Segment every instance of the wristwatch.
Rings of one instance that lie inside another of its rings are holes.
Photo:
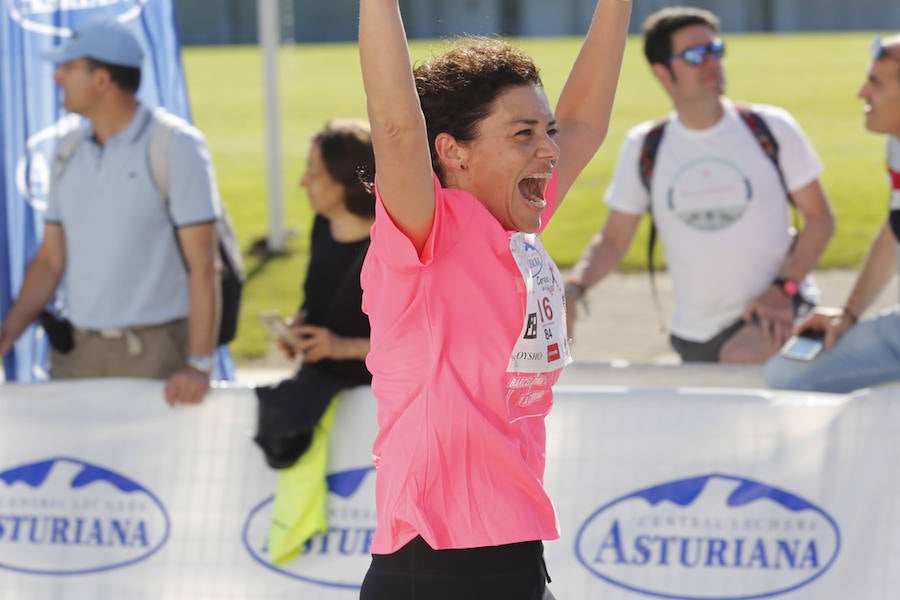
[[[192,355],[187,359],[188,366],[206,374],[207,375],[211,375],[214,369],[214,355]]]
[[[793,298],[799,293],[799,284],[795,279],[776,277],[771,284],[780,288],[788,297]]]

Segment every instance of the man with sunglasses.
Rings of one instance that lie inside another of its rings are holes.
[[[644,50],[654,75],[671,98],[675,110],[667,120],[640,124],[627,134],[612,182],[604,198],[611,209],[603,231],[592,239],[566,283],[569,332],[573,332],[577,300],[618,265],[627,250],[643,214],[648,211],[664,245],[676,303],[670,323],[670,341],[683,361],[762,363],[777,351],[790,335],[796,315],[818,296],[808,277],[829,240],[834,228],[832,210],[818,179],[824,167],[795,120],[782,108],[760,105],[741,109],[725,97],[724,42],[716,36],[720,23],[714,14],[697,8],[670,7],[650,15],[644,24]],[[795,206],[805,226],[796,238],[791,234],[790,202]]]
[[[823,335],[823,351],[810,361],[795,360],[778,354],[764,368],[764,376],[769,385],[776,388],[844,393],[864,387],[900,380],[900,306],[896,306],[873,319],[858,322],[859,317],[869,308],[896,273],[898,245],[900,238],[900,34],[882,41],[878,38],[874,40],[872,59],[864,82],[857,94],[864,102],[865,126],[869,131],[887,135],[887,165],[890,190],[889,213],[872,243],[856,281],[842,308],[821,308],[814,311],[796,327],[796,334]]]

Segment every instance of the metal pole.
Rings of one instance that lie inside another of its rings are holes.
[[[279,0],[258,0],[258,32],[263,61],[265,118],[266,128],[266,162],[269,229],[267,243],[270,252],[282,252],[284,244],[282,166],[280,135],[280,115],[278,93],[279,5]]]

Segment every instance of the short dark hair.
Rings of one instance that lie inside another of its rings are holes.
[[[375,168],[375,161],[369,124],[364,121],[356,119],[334,119],[327,122],[323,128],[314,137],[312,141],[318,145],[324,166],[330,177],[344,187],[345,205],[350,212],[361,217],[371,218],[375,216],[375,201],[371,191],[373,187]]]
[[[136,94],[140,86],[141,80],[141,69],[137,68],[111,64],[88,57],[85,57],[89,70],[93,71],[100,69],[106,70],[110,75],[110,79],[123,91]]]
[[[698,24],[707,26],[714,32],[718,32],[720,28],[720,20],[711,12],[703,9],[692,7],[679,6],[664,8],[649,15],[643,24],[644,44],[644,54],[650,64],[669,64],[673,52],[671,38],[674,33],[685,27]]]
[[[433,169],[443,184],[443,172],[434,142],[440,133],[447,133],[463,143],[476,138],[480,121],[488,115],[496,98],[509,88],[524,85],[543,87],[538,70],[528,55],[504,41],[487,37],[467,36],[457,40],[452,49],[414,68],[415,83],[426,124]]]

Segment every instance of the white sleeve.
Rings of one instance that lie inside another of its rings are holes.
[[[810,141],[792,115],[782,108],[770,106],[758,106],[768,126],[775,137],[779,147],[779,162],[788,190],[793,192],[811,183],[822,174],[824,167]]]
[[[641,215],[649,209],[650,197],[641,180],[639,169],[639,156],[645,136],[651,125],[641,125],[630,130],[622,144],[612,181],[607,189],[604,199],[609,208],[628,214]]]

